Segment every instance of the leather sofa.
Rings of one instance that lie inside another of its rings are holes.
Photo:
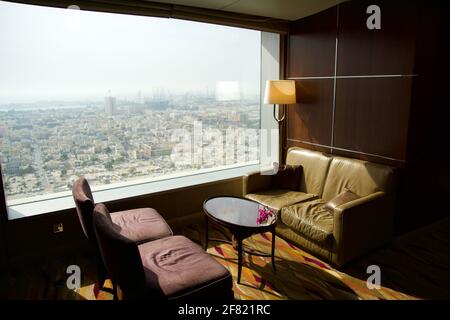
[[[297,183],[298,188],[282,189],[273,186],[276,175],[263,175],[258,172],[243,176],[243,197],[262,203],[278,213],[277,234],[314,255],[324,259],[338,267],[389,241],[392,235],[394,207],[395,173],[394,168],[365,161],[326,154],[301,148],[294,147],[287,151],[286,165],[300,168],[301,174],[287,176],[301,181],[291,181]]]

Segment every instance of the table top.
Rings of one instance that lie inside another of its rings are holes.
[[[234,197],[214,197],[205,200],[203,207],[206,214],[217,221],[234,226],[252,228],[264,228],[275,224],[277,218],[275,213],[264,222],[260,223],[256,222],[259,216],[259,209],[268,208],[254,201],[242,198]]]

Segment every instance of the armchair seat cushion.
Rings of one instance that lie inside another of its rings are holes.
[[[277,211],[284,207],[316,198],[318,195],[301,192],[281,189],[272,189],[254,193],[250,193],[245,196],[246,198],[260,203],[268,207]]]
[[[171,236],[173,234],[171,229],[163,218],[155,209],[149,208],[138,208],[140,209],[135,209],[116,212],[111,214],[111,218],[117,231],[125,237],[139,244],[140,243]]]
[[[138,248],[144,268],[147,289],[151,292],[159,292],[167,298],[172,299],[187,297],[188,298],[197,298],[209,300],[226,298],[232,287],[232,278],[230,272],[200,247],[184,236],[175,236],[167,238],[161,239],[139,245]]]
[[[286,225],[308,238],[317,243],[322,243],[324,244],[332,239],[333,235],[333,214],[324,207],[325,202],[321,199],[317,199],[315,200],[286,207],[281,210],[281,221]]]

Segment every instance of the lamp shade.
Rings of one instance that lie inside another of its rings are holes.
[[[296,103],[296,97],[295,80],[267,80],[266,83],[264,102],[266,104],[292,104]]]

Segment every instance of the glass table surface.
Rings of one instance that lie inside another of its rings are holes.
[[[272,225],[276,220],[276,215],[275,213],[262,223],[258,223],[257,220],[259,216],[259,209],[263,209],[266,207],[254,201],[241,198],[231,197],[217,197],[206,200],[204,204],[204,209],[209,215],[218,220],[235,225],[245,227],[262,227]]]

